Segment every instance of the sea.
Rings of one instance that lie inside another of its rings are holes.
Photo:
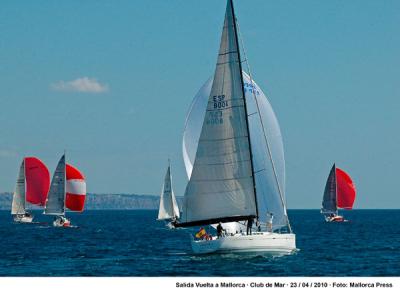
[[[223,254],[193,255],[190,246],[190,235],[196,232],[192,229],[168,229],[163,222],[156,221],[157,212],[146,210],[93,210],[78,214],[70,213],[69,216],[76,227],[68,228],[55,228],[51,226],[52,219],[43,215],[38,211],[34,211],[36,224],[14,224],[9,211],[0,211],[0,277],[86,277],[90,276],[103,277],[294,277],[400,277],[400,210],[363,210],[345,211],[344,216],[350,221],[343,223],[325,223],[318,210],[289,210],[288,214],[297,239],[297,250],[294,254],[278,257],[273,257],[256,254]]]

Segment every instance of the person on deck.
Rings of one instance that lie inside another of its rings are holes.
[[[274,217],[272,212],[267,212],[267,231],[272,232],[273,230],[273,217]]]
[[[217,236],[218,238],[222,237],[223,228],[221,222],[220,222],[217,227]]]
[[[253,220],[254,222],[253,218],[250,218],[247,222],[247,235],[252,235],[252,232]]]
[[[257,217],[256,223],[257,231],[260,232],[261,232],[261,224],[258,218]]]

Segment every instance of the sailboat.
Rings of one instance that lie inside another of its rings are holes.
[[[25,157],[21,163],[18,177],[15,190],[13,196],[11,212],[15,222],[24,223],[31,223],[33,220],[33,215],[26,209],[26,202],[39,206],[44,206],[50,185],[50,175],[48,170],[44,163],[39,159],[35,157]]]
[[[355,185],[352,180],[350,176],[344,171],[338,168],[334,164],[332,168],[328,177],[324,192],[321,212],[324,216],[327,222],[341,222],[346,221],[343,216],[338,215],[338,208],[342,208],[344,209],[351,210],[354,204],[356,196],[356,190]]]
[[[191,241],[192,250],[197,254],[220,252],[261,252],[274,255],[288,254],[296,250],[295,235],[292,231],[287,214],[284,193],[284,169],[283,144],[278,123],[266,97],[252,79],[250,74],[245,74],[242,69],[238,36],[238,29],[232,0],[228,0],[216,69],[214,75],[201,89],[192,105],[186,124],[183,147],[186,170],[190,178],[185,191],[181,217],[175,227],[195,227],[220,224],[229,226],[233,223],[244,224],[251,230],[254,223],[259,224],[254,233],[245,234],[242,230],[211,237],[207,234],[195,234],[208,237],[198,240],[192,236]],[[192,118],[201,117],[200,121]],[[197,116],[192,113],[202,113]]]
[[[75,167],[65,162],[65,153],[59,161],[52,179],[49,193],[46,202],[44,214],[49,215],[54,215],[55,219],[52,226],[59,227],[67,227],[71,226],[70,220],[65,217],[66,209],[67,208],[72,211],[83,212],[86,195],[86,184],[84,175]]]
[[[162,189],[160,199],[159,211],[157,220],[162,220],[167,221],[174,222],[179,219],[180,214],[179,209],[176,198],[173,191],[172,186],[171,167],[169,162]]]

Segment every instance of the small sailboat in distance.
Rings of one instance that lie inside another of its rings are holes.
[[[334,164],[332,168],[328,177],[324,192],[321,213],[324,215],[326,222],[341,222],[346,221],[343,216],[338,215],[338,208],[342,208],[344,209],[351,210],[354,204],[356,196],[356,189],[354,184],[350,176],[344,171],[338,168]]]
[[[66,163],[64,154],[59,161],[54,173],[46,203],[44,214],[49,215],[53,215],[56,217],[53,223],[53,226],[58,227],[67,227],[71,226],[70,220],[65,217],[66,209],[67,208],[72,211],[83,212],[86,195],[86,184],[84,175],[75,167]]]
[[[13,195],[11,213],[13,216],[15,222],[24,223],[31,223],[33,219],[33,215],[27,211],[26,202],[39,206],[44,206],[50,185],[50,174],[45,164],[39,159],[35,157],[25,157],[20,166],[19,174],[16,185],[15,191]]]
[[[164,179],[164,183],[161,191],[160,200],[159,211],[157,220],[162,220],[167,221],[174,222],[178,220],[180,216],[179,208],[172,186],[171,166],[169,160],[167,171]]]
[[[201,227],[196,239],[192,236],[191,245],[195,254],[229,252],[259,252],[264,254],[277,255],[287,254],[296,250],[295,235],[292,231],[287,214],[284,193],[284,163],[282,139],[276,118],[265,96],[249,75],[243,74],[237,30],[238,29],[232,0],[228,0],[226,10],[218,57],[213,79],[199,91],[207,96],[205,102],[200,121],[194,123],[188,122],[184,134],[184,158],[189,180],[185,191],[181,217],[175,227]],[[247,225],[247,232],[236,231],[225,234],[219,234],[224,230],[224,224],[230,226],[234,222]],[[204,225],[217,225],[218,236],[211,236],[205,233]],[[251,232],[254,222],[257,228],[257,232]],[[196,131],[191,132],[192,125]],[[195,100],[192,107],[197,105]]]

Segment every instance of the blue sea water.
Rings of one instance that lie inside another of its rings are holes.
[[[325,223],[317,210],[289,210],[289,215],[297,240],[299,251],[292,255],[272,258],[260,255],[239,255],[233,254],[196,256],[191,253],[189,233],[188,229],[170,230],[165,227],[164,223],[156,221],[157,211],[87,211],[82,214],[70,214],[72,221],[78,228],[53,228],[49,223],[53,220],[36,212],[36,224],[14,224],[8,211],[0,211],[0,276],[141,276],[156,277],[165,276],[270,276],[400,276],[400,210],[357,210],[344,213],[349,222],[345,223]]]

